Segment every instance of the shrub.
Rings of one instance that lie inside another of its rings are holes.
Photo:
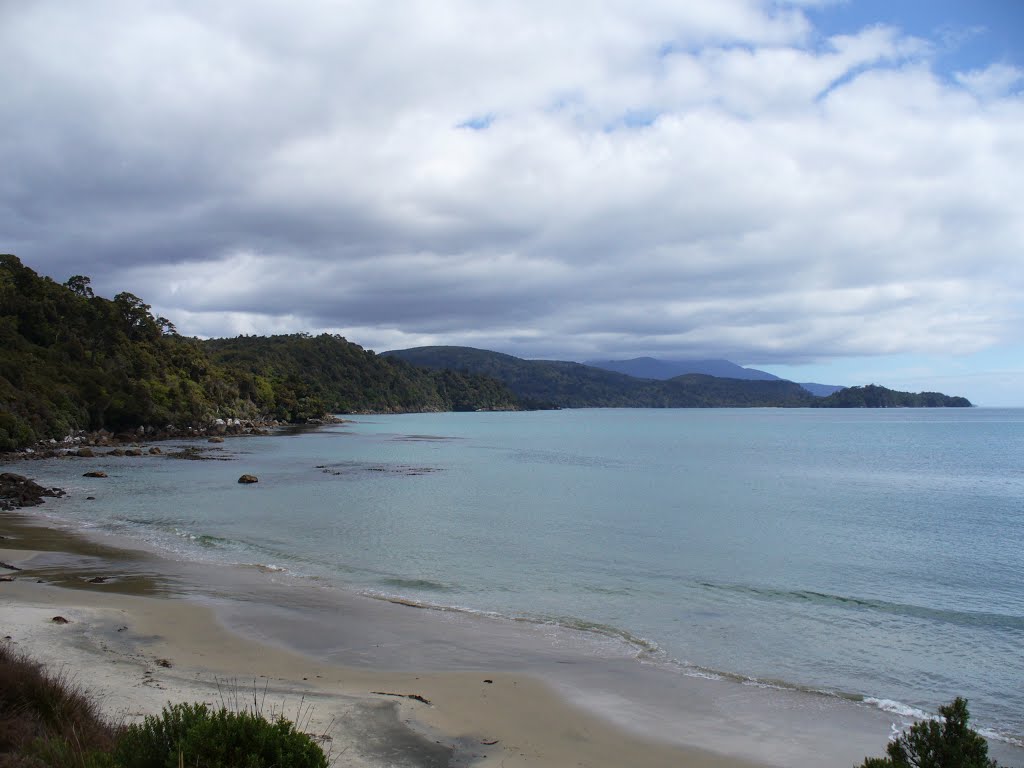
[[[968,726],[969,716],[966,700],[958,697],[949,705],[940,707],[941,722],[930,720],[914,724],[910,729],[888,744],[886,758],[866,758],[860,768],[997,768],[996,761],[989,759],[987,741]]]
[[[102,719],[94,702],[70,680],[66,673],[50,674],[38,664],[5,643],[0,643],[0,768],[34,768],[46,766],[53,768],[104,768],[110,764],[108,753],[116,735],[115,729]]]
[[[181,765],[209,768],[327,768],[327,759],[321,748],[307,735],[297,730],[293,724],[282,717],[270,722],[260,714],[247,711],[212,710],[204,704],[178,704],[164,708],[160,716],[147,716],[141,724],[129,726],[119,740],[114,752],[115,763],[124,768],[177,768]]]

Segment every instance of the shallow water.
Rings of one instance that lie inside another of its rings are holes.
[[[234,438],[208,454],[233,461],[184,461],[155,457],[33,462],[19,470],[72,491],[70,497],[45,509],[81,526],[133,536],[183,559],[263,565],[322,585],[500,617],[525,619],[542,633],[562,627],[580,629],[597,656],[633,663],[633,687],[652,669],[692,678],[723,678],[766,690],[821,691],[889,710],[899,726],[901,713],[932,712],[958,694],[968,697],[977,723],[1008,744],[1024,736],[1024,411],[994,409],[833,411],[757,410],[588,410],[530,413],[429,414],[364,417],[353,423],[271,438]],[[110,473],[106,481],[80,478],[87,465]],[[260,476],[259,485],[241,486],[235,482],[244,471]]]

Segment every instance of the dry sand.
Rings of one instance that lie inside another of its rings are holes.
[[[38,583],[25,572],[0,571],[15,581],[0,583],[0,637],[53,669],[63,669],[96,698],[110,717],[130,721],[158,712],[167,702],[204,701],[216,706],[255,706],[270,714],[282,713],[322,740],[338,766],[526,766],[560,768],[567,766],[692,766],[696,768],[741,768],[755,763],[634,735],[571,703],[541,681],[519,674],[381,672],[327,664],[290,651],[253,642],[224,626],[210,607],[193,600],[123,594]],[[0,549],[0,562],[26,569],[32,566],[34,550]],[[54,616],[66,617],[68,624],[54,623]],[[430,703],[408,697],[412,693]]]

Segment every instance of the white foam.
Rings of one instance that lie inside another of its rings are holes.
[[[898,701],[887,699],[881,699],[870,697],[865,697],[862,701],[866,704],[877,707],[878,709],[905,717],[914,718],[920,720],[929,719],[933,719],[934,716],[924,711],[910,706]]]
[[[989,740],[999,741],[1005,743],[1015,746],[1024,748],[1024,740],[1005,735],[987,728],[978,728],[977,731],[980,735]]]

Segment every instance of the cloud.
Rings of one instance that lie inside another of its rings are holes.
[[[295,3],[102,0],[87,6],[44,0],[0,9],[0,41],[12,66],[5,81],[0,142],[0,245],[56,279],[84,272],[106,296],[125,289],[144,297],[188,334],[330,330],[377,349],[428,343],[469,343],[531,356],[718,355],[785,361],[886,352],[972,351],[1009,339],[1019,326],[1024,282],[1019,269],[1024,197],[1024,107],[1018,70],[1000,64],[945,80],[931,69],[931,44],[880,25],[820,41],[798,3],[728,0],[703,4],[602,2],[581,13],[578,3],[526,2]]]
[[[998,98],[1010,93],[1024,81],[1024,69],[1000,63],[995,63],[983,69],[957,73],[956,78],[962,85],[981,98],[986,99]]]

